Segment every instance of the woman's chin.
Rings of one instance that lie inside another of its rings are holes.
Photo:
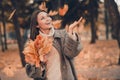
[[[49,28],[45,28],[44,30],[49,30],[53,27],[47,27]]]
[[[43,29],[48,30],[49,30],[54,26],[50,25],[48,26],[47,26]]]
[[[50,25],[49,28],[50,29],[54,26],[52,25]]]

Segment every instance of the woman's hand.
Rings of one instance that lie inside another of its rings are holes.
[[[77,26],[81,21],[83,18],[82,16],[78,21],[76,21],[69,26],[69,28],[67,25],[67,32],[71,34],[72,34],[75,27],[77,27]]]
[[[46,55],[40,55],[39,59],[41,60],[39,61],[46,63],[47,62]]]

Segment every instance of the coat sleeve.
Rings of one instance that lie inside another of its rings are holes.
[[[76,35],[77,39],[75,40],[68,35],[68,33],[66,33],[65,36],[63,46],[64,53],[67,57],[71,58],[75,57],[79,54],[82,49],[82,45],[79,39],[77,33]]]
[[[35,65],[28,64],[27,63],[25,67],[27,75],[32,78],[37,78],[44,79],[45,77],[45,72],[46,72],[44,67],[35,67]]]

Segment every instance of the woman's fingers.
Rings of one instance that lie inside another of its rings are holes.
[[[78,23],[82,21],[83,17],[80,17],[80,20],[79,18]]]
[[[74,28],[78,25],[78,22],[76,20],[75,22],[71,24],[68,28],[68,32],[71,33],[72,33]]]
[[[81,21],[83,18],[84,17],[79,17],[81,18],[77,21],[76,21],[69,26],[68,31],[68,32],[72,33],[74,28],[77,27],[77,26]]]
[[[43,62],[47,62],[46,56],[44,55],[40,55],[40,61]]]

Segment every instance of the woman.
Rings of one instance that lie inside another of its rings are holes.
[[[63,30],[56,30],[54,29],[52,24],[52,20],[48,14],[44,11],[36,10],[31,17],[31,23],[30,27],[31,27],[30,39],[34,41],[35,41],[36,37],[36,36],[40,34],[43,37],[47,37],[47,40],[49,37],[52,41],[52,46],[49,53],[45,54],[41,59],[40,57],[40,63],[41,65],[36,67],[34,61],[27,61],[28,64],[26,64],[26,71],[29,77],[35,78],[33,79],[36,80],[77,80],[76,73],[75,75],[75,70],[73,64],[73,58],[79,54],[82,48],[77,35],[72,31],[74,27],[78,24],[78,22],[74,22],[74,23],[70,25],[67,31]],[[50,43],[46,44],[49,45],[49,44]]]

